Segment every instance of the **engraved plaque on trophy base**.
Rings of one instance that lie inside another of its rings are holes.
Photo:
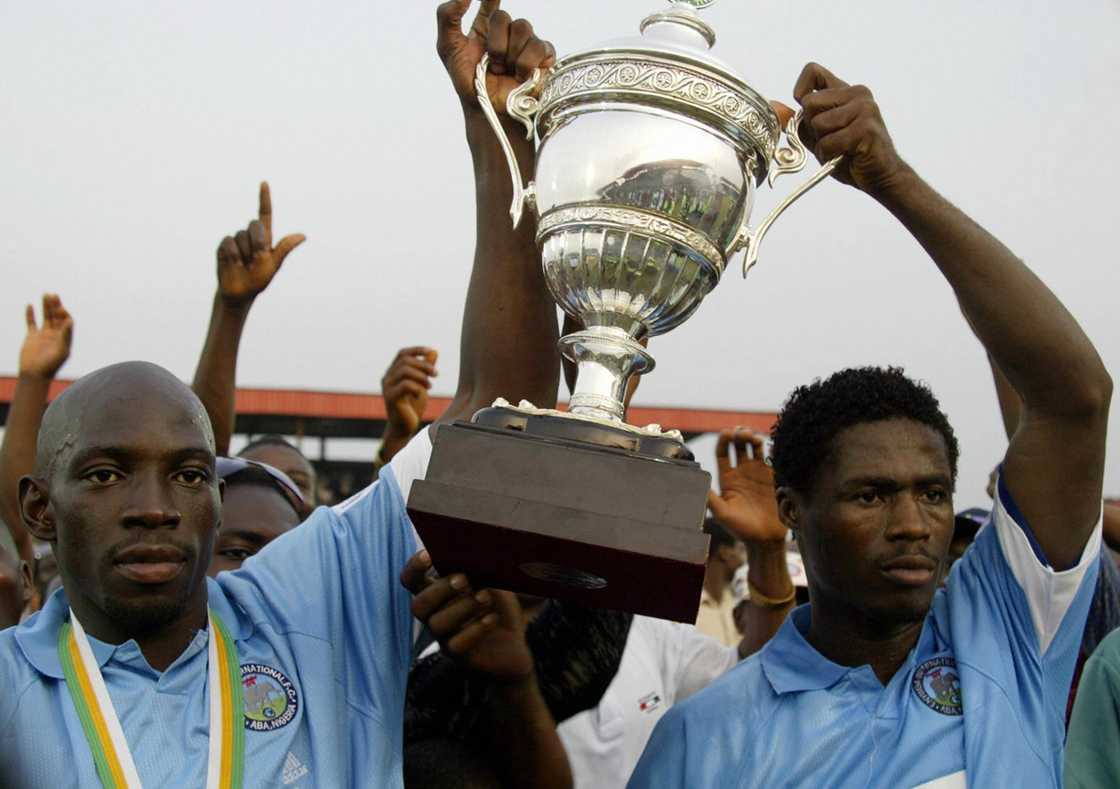
[[[408,502],[409,514],[439,573],[465,572],[475,588],[492,587],[689,623],[695,621],[704,574],[709,537],[701,529],[711,477],[693,461],[668,457],[677,442],[555,416],[526,416],[512,409],[485,409],[473,423],[459,422],[438,428],[426,479],[413,482]]]

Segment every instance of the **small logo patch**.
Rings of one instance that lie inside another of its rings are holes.
[[[282,779],[284,785],[289,785],[309,774],[309,770],[293,753],[289,751],[283,768]]]
[[[948,657],[939,657],[927,661],[918,666],[912,680],[912,688],[916,696],[927,706],[939,713],[957,717],[963,713],[961,685],[954,658]]]
[[[245,728],[251,731],[266,732],[276,730],[290,723],[294,718],[298,709],[298,696],[295,687],[283,673],[273,667],[260,664],[241,664],[242,687],[245,721]]]
[[[646,713],[652,712],[660,707],[661,703],[661,698],[658,692],[653,692],[644,696],[639,699],[639,707],[641,712]]]

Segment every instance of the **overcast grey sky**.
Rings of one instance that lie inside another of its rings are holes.
[[[256,307],[241,350],[241,385],[376,391],[383,368],[402,344],[426,343],[443,351],[436,392],[450,394],[456,377],[459,322],[473,244],[473,193],[459,110],[434,51],[434,0],[301,2],[7,1],[0,5],[0,265],[0,372],[13,372],[23,331],[22,306],[45,290],[58,290],[77,321],[74,354],[62,374],[72,377],[117,360],[148,358],[189,379],[201,344],[214,285],[213,252],[219,240],[254,217],[257,181],[271,180],[277,233],[302,231],[309,236]],[[777,0],[722,0],[705,12],[720,36],[716,51],[762,93],[787,101],[801,65],[816,59],[845,79],[872,87],[900,151],[928,180],[1027,260],[1078,317],[1115,375],[1120,368],[1120,338],[1116,330],[1118,201],[1115,195],[1120,3],[1095,0],[1074,3],[875,0],[790,3]],[[1001,457],[1005,445],[983,353],[966,328],[947,285],[908,234],[868,198],[832,180],[818,188],[778,221],[763,247],[762,262],[745,284],[732,269],[691,322],[651,344],[659,368],[642,383],[640,403],[750,409],[776,409],[793,386],[851,364],[894,363],[932,384],[964,445],[958,506],[981,503],[988,469]],[[562,54],[631,32],[661,0],[507,0],[509,12],[530,18]],[[1113,451],[1106,489],[1120,495],[1120,464]],[[755,207],[759,216],[777,200],[763,188]],[[776,192],[787,192],[796,177],[779,180]]]

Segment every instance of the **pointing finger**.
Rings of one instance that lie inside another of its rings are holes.
[[[29,331],[37,329],[35,314],[33,304],[26,304],[25,317],[27,328]]]
[[[265,240],[267,245],[271,246],[272,222],[272,208],[269,183],[263,180],[260,185],[259,196],[259,205],[258,218],[264,229],[265,233]]]

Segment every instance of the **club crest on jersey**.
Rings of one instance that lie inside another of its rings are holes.
[[[241,664],[242,692],[244,706],[245,728],[251,731],[266,732],[281,728],[293,720],[298,709],[298,695],[294,685],[283,673],[273,667],[255,663]]]
[[[926,661],[916,668],[912,681],[912,688],[915,694],[925,705],[939,713],[952,716],[958,716],[963,714],[961,683],[955,661],[952,657],[938,657]]]

